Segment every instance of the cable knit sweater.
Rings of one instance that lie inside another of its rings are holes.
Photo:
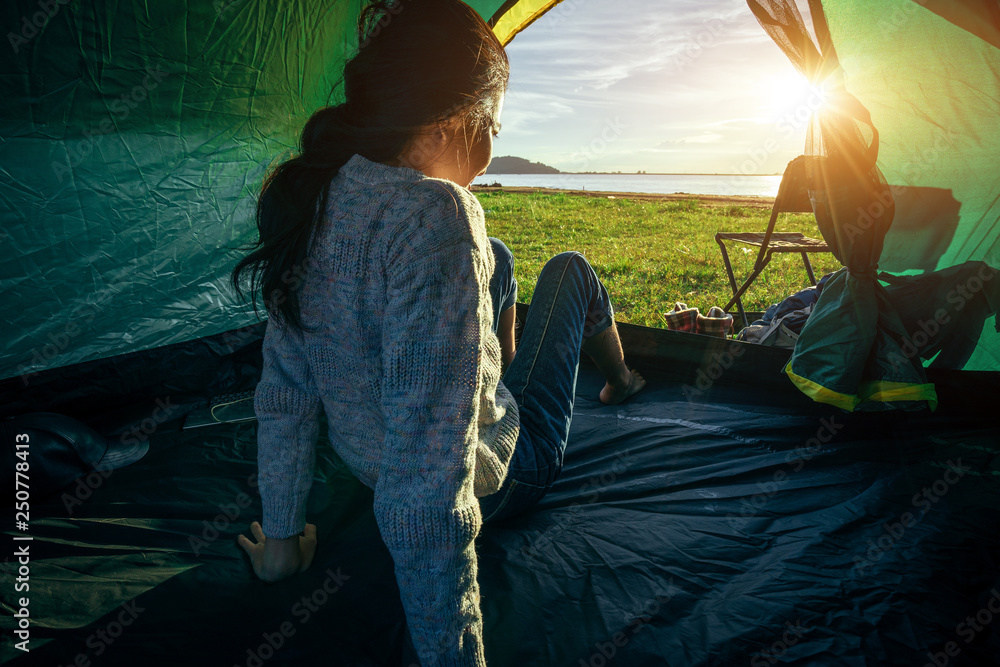
[[[380,532],[394,560],[396,575],[413,642],[424,665],[484,665],[475,542],[482,520],[477,498],[496,491],[505,477],[519,430],[517,404],[501,381],[501,351],[493,329],[489,283],[495,263],[480,204],[469,191],[447,180],[429,178],[415,170],[385,166],[355,155],[332,182],[326,216],[310,247],[299,299],[305,334],[268,322],[263,347],[264,370],[254,396],[258,427],[259,486],[263,504],[262,528],[267,537],[286,538],[304,530],[306,500],[311,486],[320,409],[326,410],[332,447],[361,481],[374,489],[374,510]]]

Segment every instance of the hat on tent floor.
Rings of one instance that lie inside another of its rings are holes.
[[[0,440],[3,444],[4,469],[14,473],[18,462],[26,462],[25,477],[19,478],[27,485],[31,499],[42,499],[55,493],[81,476],[95,470],[105,470],[121,468],[141,459],[148,450],[148,442],[134,438],[108,439],[82,422],[66,415],[48,412],[36,412],[0,421]],[[17,484],[12,483],[10,487],[21,488]]]

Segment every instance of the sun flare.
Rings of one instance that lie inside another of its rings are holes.
[[[805,122],[809,117],[825,108],[830,99],[828,82],[813,84],[795,70],[789,69],[788,71],[768,78],[761,87],[770,102],[767,106],[775,118],[786,118],[790,116],[800,122]]]

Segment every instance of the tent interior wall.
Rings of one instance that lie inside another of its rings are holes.
[[[131,3],[90,1],[47,5],[50,16],[29,0],[19,0],[0,7],[13,55],[5,58],[0,75],[3,143],[0,152],[4,229],[0,273],[5,295],[19,306],[0,313],[6,355],[0,361],[0,377],[10,377],[129,351],[148,349],[240,328],[253,319],[225,283],[229,271],[255,232],[250,222],[254,198],[269,164],[295,145],[298,131],[311,111],[339,97],[336,85],[345,58],[356,44],[353,30],[361,0],[320,4],[304,0]],[[989,31],[988,2],[945,3],[892,0],[876,9],[855,0],[828,0],[822,4],[849,88],[870,110],[881,137],[879,165],[892,187],[898,213],[886,239],[880,267],[895,274],[917,274],[977,260],[999,267],[1000,176],[995,171],[995,137],[1000,136],[999,85],[995,72],[997,46],[968,30]],[[502,3],[495,1],[470,3],[509,39],[555,3],[535,0]],[[1000,336],[984,321],[978,343],[964,367],[969,370],[1000,370]]]
[[[378,536],[370,493],[327,446],[320,451],[308,511],[322,538],[314,568],[279,587],[257,581],[235,539],[260,514],[254,421],[185,430],[185,418],[216,396],[252,390],[260,376],[264,325],[227,287],[228,273],[252,235],[253,201],[269,164],[295,145],[296,133],[312,110],[337,98],[336,80],[354,44],[360,0],[170,0],[159,2],[13,0],[0,7],[10,49],[0,65],[0,282],[3,295],[0,418],[44,409],[77,417],[111,438],[135,434],[151,443],[145,459],[108,475],[86,476],[58,496],[31,501],[31,654],[14,649],[17,563],[10,546],[0,571],[0,662],[15,664],[165,664],[200,655],[201,664],[279,664],[410,665],[415,661],[388,554]],[[489,664],[560,665],[915,664],[947,658],[947,664],[1000,664],[1000,447],[993,410],[1000,391],[1000,338],[991,318],[970,339],[969,353],[953,368],[925,362],[940,402],[935,412],[849,414],[809,400],[784,375],[790,351],[622,324],[626,357],[648,375],[648,391],[612,410],[592,399],[600,385],[595,368],[583,361],[565,474],[534,513],[485,529],[477,542]],[[878,164],[892,188],[896,212],[879,268],[897,276],[924,275],[973,262],[1000,269],[1000,170],[995,166],[1000,123],[1000,14],[994,1],[810,0],[824,13],[847,87],[868,109],[881,138]],[[557,3],[547,0],[468,0],[506,43]],[[4,502],[4,535],[16,536],[11,503]]]

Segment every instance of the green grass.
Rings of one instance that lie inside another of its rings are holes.
[[[652,201],[559,194],[527,194],[498,191],[477,193],[486,215],[487,232],[505,242],[514,254],[520,301],[529,303],[539,274],[547,259],[565,250],[577,250],[586,256],[610,292],[618,321],[663,328],[663,315],[678,301],[706,312],[713,305],[724,306],[732,294],[715,236],[717,231],[764,231],[771,209],[742,206],[710,205],[696,200]],[[743,299],[747,310],[760,311],[809,284],[799,254],[777,254]],[[730,255],[738,281],[749,274],[757,249],[730,243]],[[777,228],[818,237],[815,221],[811,215],[782,215]],[[831,254],[817,253],[810,256],[817,278],[841,266]]]

